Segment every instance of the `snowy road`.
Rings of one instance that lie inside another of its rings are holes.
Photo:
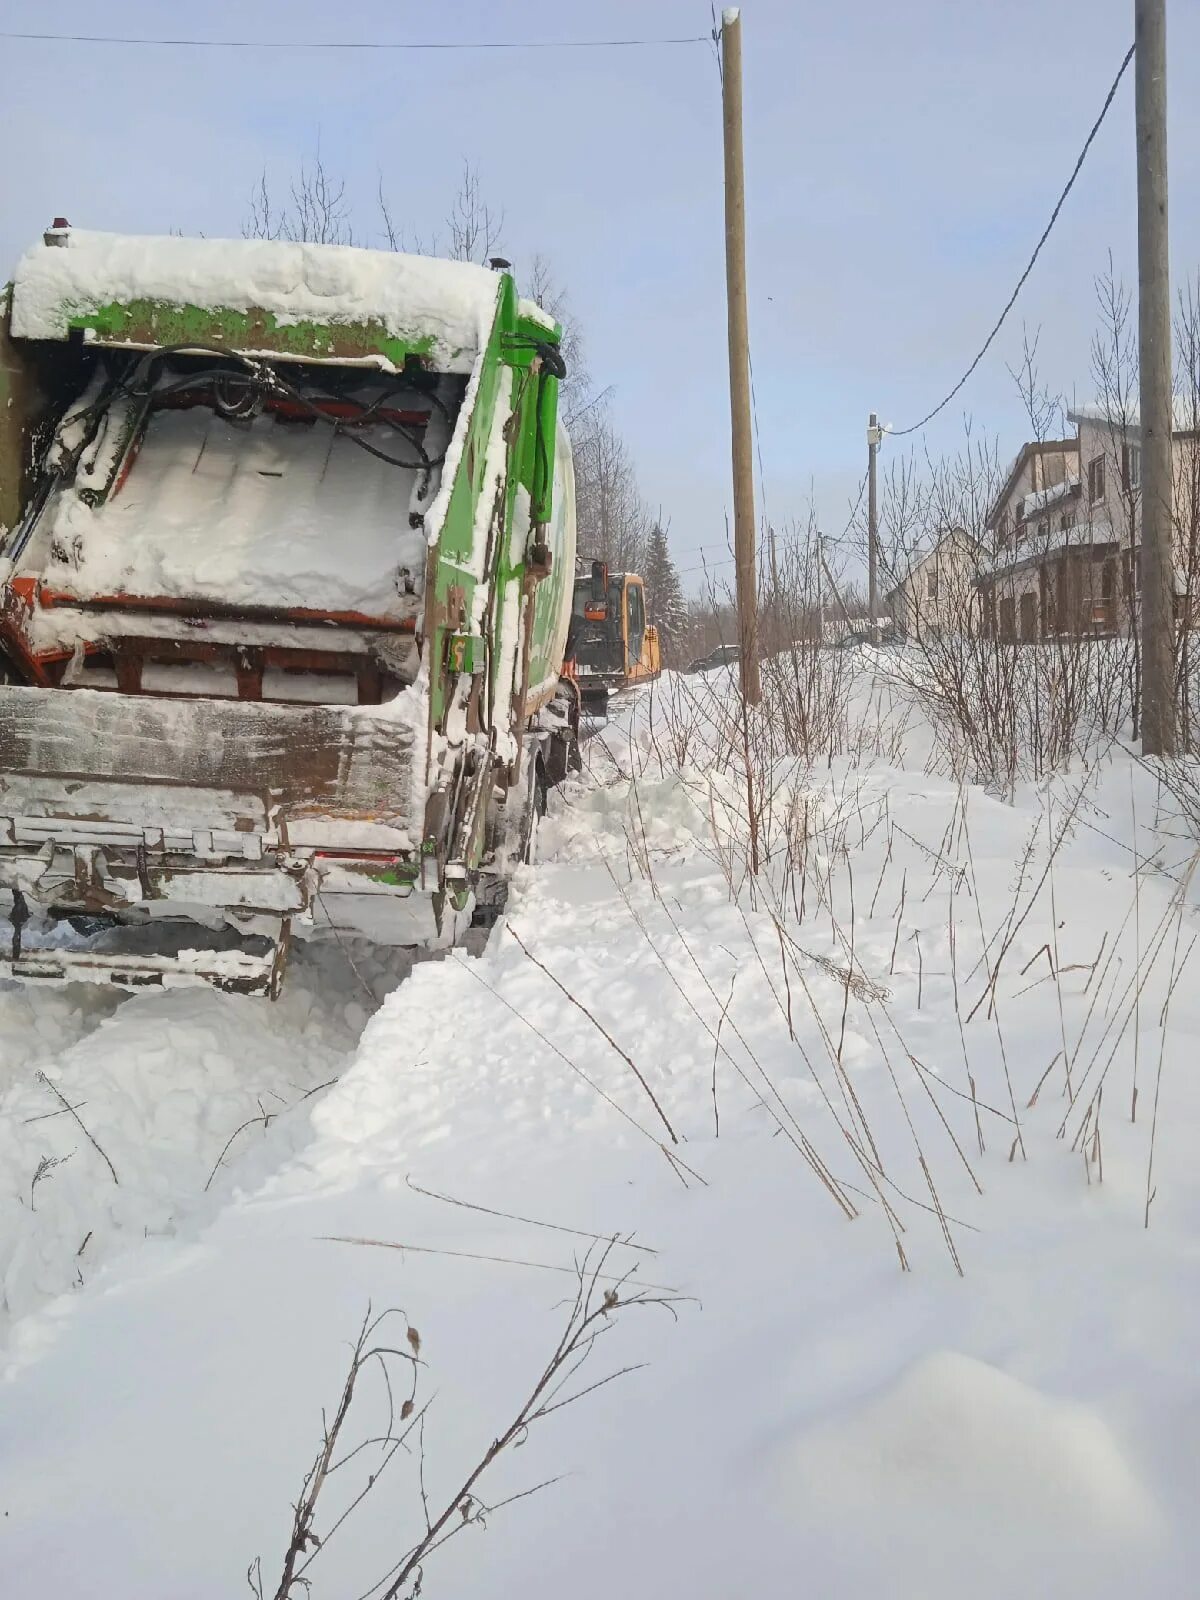
[[[491,1470],[489,1504],[563,1473],[562,1480],[468,1529],[428,1563],[425,1595],[637,1595],[1180,1596],[1193,1592],[1199,1391],[1193,1365],[1200,1183],[1193,1154],[1200,1090],[1189,1064],[1200,1012],[1186,974],[1160,1017],[1192,932],[1172,911],[1182,849],[1152,836],[1149,776],[1113,761],[1078,798],[1024,794],[1013,807],[920,771],[823,769],[795,787],[806,853],[793,898],[740,881],[722,819],[736,809],[737,788],[709,770],[663,770],[633,705],[590,748],[591,778],[551,805],[539,868],[525,870],[486,953],[421,964],[371,1019],[339,950],[303,960],[280,1007],[210,995],[127,1000],[6,994],[4,1257],[13,1367],[0,1420],[0,1586],[6,1597],[99,1594],[193,1600],[240,1592],[256,1554],[271,1595],[296,1498],[366,1307],[401,1306],[421,1333],[425,1488],[435,1508],[507,1423],[558,1336],[586,1234],[619,1235],[613,1269],[692,1298],[614,1318],[582,1381],[648,1363],[541,1423]],[[362,1595],[423,1528],[417,1452],[403,1455],[311,1567],[314,1597]],[[68,1116],[28,1123],[54,1106],[41,1061],[114,1163],[118,1184]],[[1143,1228],[1151,1111],[1164,1038],[1152,1224]],[[377,1383],[357,1403],[355,1442],[384,1426],[387,1400]],[[263,1104],[291,1108],[240,1133],[204,1194],[223,1144]],[[348,1465],[319,1532],[362,1485]],[[1005,952],[989,1007],[982,947]],[[1073,823],[1051,862],[1043,843],[1070,813]],[[65,1159],[29,1188],[42,1152]]]

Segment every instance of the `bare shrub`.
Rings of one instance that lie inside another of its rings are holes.
[[[574,1380],[600,1338],[634,1307],[658,1306],[672,1311],[681,1298],[668,1290],[639,1289],[633,1281],[633,1269],[617,1274],[608,1269],[621,1241],[614,1237],[591,1249],[575,1269],[576,1287],[564,1328],[524,1401],[447,1495],[431,1501],[426,1487],[425,1426],[432,1401],[417,1405],[417,1380],[422,1363],[420,1335],[401,1310],[392,1310],[375,1317],[369,1310],[359,1330],[337,1405],[331,1417],[322,1414],[322,1441],[295,1502],[291,1532],[272,1600],[284,1600],[312,1590],[308,1574],[352,1516],[378,1487],[383,1475],[401,1451],[415,1468],[414,1498],[423,1530],[366,1593],[380,1600],[413,1600],[422,1591],[426,1561],[440,1548],[468,1528],[485,1526],[490,1513],[549,1486],[553,1478],[489,1504],[483,1497],[484,1480],[498,1457],[527,1440],[531,1427],[638,1367],[623,1366],[590,1383],[574,1386]],[[365,1374],[375,1371],[382,1385],[361,1440],[350,1442],[349,1427]],[[326,1513],[327,1492],[343,1470],[351,1468],[345,1497]],[[265,1600],[261,1556],[249,1565],[247,1580],[252,1593]],[[393,1317],[404,1322],[403,1345],[387,1343],[388,1323]],[[407,1394],[392,1382],[397,1367],[409,1370]],[[322,1532],[317,1529],[318,1513],[329,1518]],[[381,1424],[375,1420],[381,1402],[386,1416]],[[353,1243],[388,1245],[389,1241],[359,1240]]]
[[[1006,477],[994,442],[977,436],[968,423],[959,452],[943,461],[927,459],[922,471],[911,461],[897,463],[886,479],[880,517],[899,631],[906,647],[889,660],[889,673],[929,715],[944,738],[944,758],[952,772],[1008,796],[1018,780],[1060,769],[1124,727],[1132,708],[1128,642],[1058,627],[1044,599],[1034,638],[1018,640],[997,611],[997,595],[1005,592],[997,575],[1013,568],[1012,555],[998,545],[993,512]],[[1030,390],[1034,416],[1043,417],[1045,404]],[[1023,381],[1035,385],[1029,348]]]
[[[248,238],[281,239],[299,243],[352,244],[356,242],[351,220],[345,180],[330,173],[318,149],[311,161],[303,160],[289,187],[289,200],[280,205],[274,203],[265,168],[250,196],[248,216],[243,224],[243,235]]]

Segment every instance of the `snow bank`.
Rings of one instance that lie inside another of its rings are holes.
[[[813,1525],[826,1524],[821,1541],[846,1565],[870,1570],[889,1559],[902,1561],[907,1593],[939,1593],[939,1579],[977,1559],[986,1572],[980,1582],[984,1593],[1019,1590],[1032,1565],[1057,1579],[1049,1592],[1066,1593],[1061,1583],[1099,1577],[1104,1563],[1153,1547],[1160,1530],[1160,1514],[1104,1419],[1084,1405],[1050,1396],[985,1362],[955,1351],[938,1351],[922,1356],[878,1393],[852,1402],[843,1412],[808,1428],[781,1453],[781,1503]]]
[[[25,1317],[48,1299],[89,1281],[100,1266],[135,1239],[178,1232],[183,1214],[211,1214],[230,1193],[232,1177],[251,1182],[308,1135],[306,1117],[283,1115],[313,1086],[334,1074],[367,1016],[344,956],[335,949],[298,951],[283,1000],[274,1006],[209,990],[153,992],[121,1000],[115,991],[73,987],[24,990],[7,983],[0,991],[0,1016],[12,1047],[0,1096],[0,1344],[8,1322]],[[55,1089],[75,1107],[95,1146],[63,1107]],[[265,1168],[258,1164],[268,1132],[271,1155]]]
[[[263,310],[287,325],[305,321],[335,325],[374,323],[397,340],[432,337],[434,362],[441,371],[467,373],[487,340],[494,317],[500,280],[494,271],[470,264],[340,245],[302,244],[276,240],[230,240],[122,235],[71,229],[63,246],[36,245],[20,260],[13,279],[12,330],[16,337],[59,339],[66,337],[69,318],[114,303],[148,300],[215,310]]]

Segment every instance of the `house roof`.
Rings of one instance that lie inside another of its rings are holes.
[[[1068,420],[1077,425],[1082,422],[1097,422],[1140,432],[1140,408],[1137,400],[1130,397],[1122,407],[1110,402],[1095,401],[1080,404],[1067,411]],[[1173,431],[1177,436],[1200,433],[1200,401],[1194,395],[1175,395],[1173,402]]]
[[[897,571],[891,584],[883,595],[884,602],[889,601],[920,568],[938,553],[946,543],[955,538],[964,539],[975,551],[980,549],[978,542],[964,528],[955,526],[942,530],[925,549],[915,549],[907,552],[907,562],[903,569]]]
[[[1077,453],[1078,448],[1077,439],[1061,440],[1031,441],[1023,445],[1012,465],[1000,490],[994,499],[985,524],[990,530],[998,518],[1000,510],[1012,492],[1021,473],[1029,461],[1035,456],[1057,453]]]
[[[986,563],[980,573],[981,581],[1022,570],[1059,556],[1066,550],[1105,548],[1120,544],[1119,536],[1108,521],[1097,521],[1067,529],[1053,529],[1045,536],[1034,536],[1015,549],[999,553]]]

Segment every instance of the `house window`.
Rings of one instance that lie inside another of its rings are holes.
[[[1039,538],[1044,539],[1048,538],[1050,527],[1049,521],[1046,519],[1038,521],[1037,528],[1037,533]]]
[[[926,579],[927,597],[929,601],[934,602],[938,601],[939,587],[939,575],[937,567],[933,567],[927,572]]]
[[[1105,494],[1105,458],[1101,455],[1093,459],[1088,466],[1088,492],[1089,502],[1093,504],[1103,501]]]
[[[1122,448],[1122,477],[1125,491],[1135,491],[1140,488],[1141,456],[1141,446],[1125,444]]]
[[[1066,532],[1071,530],[1075,524],[1074,513],[1067,512],[1062,514],[1060,518],[1060,531]]]
[[[1105,602],[1109,602],[1115,597],[1115,563],[1107,560],[1102,567],[1101,580],[1101,588],[1102,598]]]

